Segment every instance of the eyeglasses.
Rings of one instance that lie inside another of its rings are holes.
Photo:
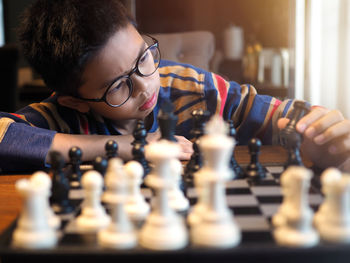
[[[152,44],[148,46],[142,54],[138,58],[135,67],[128,73],[115,79],[111,85],[107,89],[103,95],[100,99],[91,99],[83,98],[79,97],[79,99],[86,101],[97,102],[104,102],[112,107],[119,107],[126,103],[132,94],[133,92],[133,83],[131,77],[131,75],[135,73],[143,77],[147,77],[155,73],[159,66],[160,60],[161,54],[160,56],[159,44],[158,40],[148,35],[143,35],[146,44],[151,41]]]

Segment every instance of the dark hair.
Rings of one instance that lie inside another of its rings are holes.
[[[88,61],[98,53],[104,46],[112,35],[130,23],[134,24],[132,20],[128,15],[123,5],[117,0],[38,0],[23,13],[21,25],[18,30],[22,51],[27,60],[36,72],[40,74],[47,86],[59,93],[70,95],[76,95],[81,82],[81,78],[84,68]]]

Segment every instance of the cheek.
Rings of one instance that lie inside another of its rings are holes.
[[[90,103],[91,110],[99,115],[111,120],[123,120],[133,118],[133,113],[135,113],[135,108],[131,107],[133,106],[132,104],[127,102],[127,103],[122,106],[123,107],[115,108],[111,107],[104,103],[102,104],[96,105],[98,104],[92,105]]]
[[[115,113],[115,109],[109,106],[103,102],[99,102],[101,103],[90,103],[90,107],[92,111],[104,117],[111,118],[109,117]]]
[[[154,85],[159,87],[160,85],[160,78],[158,70],[151,76],[154,76],[153,82],[154,80]]]

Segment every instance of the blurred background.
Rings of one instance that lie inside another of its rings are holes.
[[[159,40],[163,58],[192,64],[214,72],[229,80],[234,80],[241,84],[248,83],[255,85],[259,93],[275,96],[281,99],[289,98],[304,99],[315,105],[322,105],[332,109],[340,109],[346,117],[350,118],[350,107],[347,102],[350,97],[350,78],[348,73],[350,58],[350,23],[349,19],[350,5],[349,0],[175,0],[121,0],[135,20],[141,33],[151,34]],[[20,12],[35,0],[1,0],[0,5],[0,62],[2,82],[0,101],[0,110],[13,111],[31,102],[39,101],[51,93],[38,76],[30,69],[20,53],[15,30],[18,24]]]

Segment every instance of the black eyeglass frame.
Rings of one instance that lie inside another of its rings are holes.
[[[147,34],[142,34],[149,37],[152,39],[153,43],[152,45],[148,46],[138,58],[136,62],[135,67],[130,70],[130,72],[115,79],[108,87],[101,98],[99,99],[93,99],[83,98],[79,96],[76,98],[78,98],[84,101],[97,102],[104,102],[108,105],[115,108],[119,107],[123,105],[128,101],[131,96],[133,92],[133,83],[131,79],[131,75],[135,73],[139,75],[139,76],[146,77],[150,76],[155,73],[158,68],[159,68],[159,64],[161,59],[161,55],[159,47],[159,41],[153,37]],[[114,105],[108,102],[106,98],[110,88],[119,80],[123,78],[127,78],[127,84],[129,89],[129,93],[127,99],[122,103],[118,105]],[[152,73],[146,74],[142,74],[139,69],[138,65],[140,60],[143,56],[149,49],[153,48],[157,48],[159,55],[159,62],[157,66]]]

